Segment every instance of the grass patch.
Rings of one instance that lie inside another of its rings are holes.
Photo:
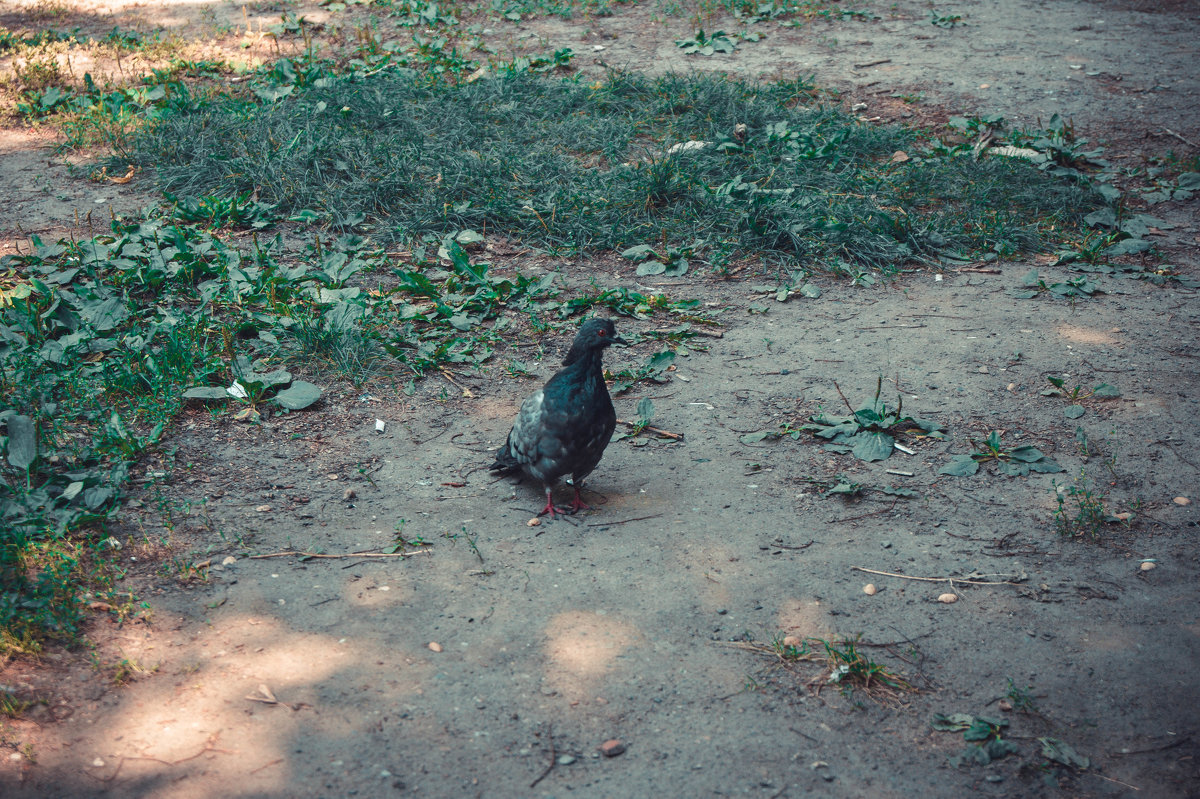
[[[754,85],[712,75],[648,77],[615,74],[592,84],[517,73],[449,83],[428,72],[398,69],[341,77],[312,66],[290,66],[282,88],[175,108],[135,136],[129,159],[157,170],[162,185],[176,196],[255,196],[286,214],[303,213],[345,230],[368,222],[378,238],[405,242],[467,229],[503,233],[558,253],[616,249],[652,242],[684,248],[711,262],[749,254],[780,262],[849,262],[891,272],[914,259],[986,251],[1008,255],[1058,237],[1100,199],[1079,181],[1059,179],[1020,159],[970,156],[970,149],[922,142],[908,129],[867,125],[814,101],[812,86],[803,82]]]
[[[776,667],[804,680],[804,684],[816,694],[826,685],[835,685],[847,698],[857,690],[875,702],[894,703],[905,693],[916,693],[919,689],[887,665],[875,662],[864,653],[861,636],[831,638],[786,636],[777,633],[769,644],[751,641],[735,645],[774,659]],[[814,663],[819,664],[824,668],[814,676],[802,674],[803,666]]]

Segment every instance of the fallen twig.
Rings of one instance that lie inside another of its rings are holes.
[[[675,440],[683,440],[685,435],[673,433],[648,425],[642,426],[638,423],[620,419],[616,421],[633,429],[637,429],[641,431],[647,431],[659,436]]]
[[[712,331],[701,328],[691,327],[686,332],[695,335],[717,338],[723,338],[723,331],[718,330]],[[675,334],[677,331],[669,329],[652,329],[645,332],[662,335],[668,335]]]
[[[556,764],[557,759],[557,755],[552,735],[552,726],[548,726],[547,731],[547,737],[550,747],[550,757],[549,762],[544,770],[530,785],[531,789],[541,782],[553,769]]]
[[[249,559],[263,559],[280,557],[299,556],[306,558],[319,559],[373,558],[406,557],[423,552],[431,551],[427,548],[410,551],[389,553],[373,552],[358,553],[328,554],[314,553],[296,550],[249,556]]]
[[[631,522],[651,519],[660,517],[663,514],[653,514],[653,515],[642,517],[637,517],[611,522],[599,522],[589,523],[585,526],[593,527],[604,526],[608,526],[627,523]]]
[[[1165,127],[1164,130],[1168,135],[1175,137],[1184,143],[1194,148],[1199,147],[1197,145],[1181,135]]]
[[[443,368],[439,370],[442,376],[449,382],[461,391],[463,398],[473,398],[474,394],[467,388],[463,386],[454,380],[452,374],[449,370]]]
[[[845,396],[837,382],[838,381],[833,381],[835,388],[852,416],[855,414],[855,411]]]
[[[1191,741],[1191,736],[1187,735],[1169,743],[1160,746],[1136,750],[1123,750],[1110,753],[1114,756],[1127,756],[1159,752],[1176,747]]]
[[[855,566],[850,569],[867,573],[917,581],[934,582],[947,582],[951,584],[976,585],[1006,585],[1021,586],[1020,582],[1006,581],[985,581],[953,577],[922,577],[889,572]]]

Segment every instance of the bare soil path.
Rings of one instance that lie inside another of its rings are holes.
[[[777,303],[737,283],[666,281],[672,294],[701,297],[724,310],[725,335],[679,361],[668,382],[616,398],[618,416],[630,420],[641,397],[654,399],[656,424],[684,438],[616,440],[589,481],[598,509],[566,520],[526,526],[540,504],[538,487],[496,480],[482,470],[531,384],[490,372],[424,381],[415,394],[331,390],[319,409],[251,426],[196,410],[181,419],[154,470],[173,475],[165,495],[146,490],[127,514],[131,585],[154,609],[149,624],[94,623],[96,671],[79,651],[5,665],[0,683],[46,701],[6,724],[0,783],[4,797],[661,796],[1196,797],[1200,779],[1195,663],[1200,662],[1200,563],[1196,540],[1200,494],[1196,292],[1105,276],[1105,293],[1078,303],[1010,296],[1031,266],[1058,276],[1043,257],[863,287],[828,280],[820,300]],[[932,123],[950,114],[1000,114],[1021,125],[1058,113],[1130,165],[1152,155],[1193,154],[1200,131],[1195,60],[1200,24],[1194,5],[1045,0],[1031,5],[967,0],[935,11],[963,16],[951,29],[932,26],[926,2],[859,5],[879,16],[783,28],[723,59],[686,59],[673,42],[692,32],[686,20],[660,26],[647,5],[577,24],[546,20],[521,29],[612,66],[640,69],[718,68],[750,76],[813,74],[867,116]],[[809,438],[753,441],[742,436],[870,399],[882,374],[882,398],[948,427],[948,441],[923,440],[875,465],[827,451]],[[23,231],[72,227],[75,210],[100,203],[21,133],[7,132],[1,186]],[[825,683],[819,663],[790,670],[740,644],[777,636],[863,636],[865,655],[907,678],[920,692],[872,698]],[[1057,475],[945,477],[937,469],[993,429],[1053,456],[1067,471]],[[1105,524],[1101,543],[1064,539],[1054,531],[1054,484],[1093,487],[1111,512],[1136,511],[1133,525]],[[1003,717],[1016,752],[989,765],[949,763],[968,743],[929,724],[935,713]],[[1178,265],[1198,274],[1196,202],[1154,207],[1170,225],[1153,239]],[[1080,420],[1065,419],[1063,400],[1040,395],[1050,374],[1091,386],[1105,381],[1121,388],[1120,399],[1088,402]],[[387,551],[397,533],[433,544],[405,558],[233,558],[240,540],[262,553]],[[640,285],[630,266],[601,258],[570,269],[615,285]],[[819,494],[841,475],[866,486],[915,489],[912,499],[873,491],[854,501]],[[1084,770],[1048,762],[1043,739],[1061,741],[1090,761]],[[180,584],[163,560],[211,561],[206,580]],[[550,376],[568,342],[547,340],[538,380]],[[610,350],[611,369],[642,361],[648,352]],[[31,200],[22,168],[51,183]],[[189,505],[166,532],[162,508]],[[611,738],[625,749],[611,758],[599,750]],[[1077,427],[1093,442],[1087,458],[1076,441]],[[1036,712],[1004,708],[1028,697]]]

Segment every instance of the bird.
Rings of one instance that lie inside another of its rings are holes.
[[[580,484],[598,465],[615,429],[616,413],[603,378],[602,351],[613,344],[629,345],[628,341],[618,336],[613,321],[605,318],[592,318],[582,324],[560,370],[539,390],[524,400],[506,440],[489,469],[503,473],[522,472],[542,482],[546,495],[546,505],[537,516],[571,513],[590,508],[580,497]],[[569,508],[555,506],[552,493],[560,478],[569,474],[572,478],[574,499]]]

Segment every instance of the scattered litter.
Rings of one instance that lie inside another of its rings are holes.
[[[1181,506],[1185,506],[1189,505],[1191,501],[1188,497],[1182,496],[1178,496],[1173,499],[1174,504]]]
[[[912,477],[915,474],[912,472],[894,469],[888,469],[884,473],[900,476]]]
[[[610,739],[601,744],[600,751],[605,757],[615,757],[625,752],[626,748],[623,742],[617,739]]]
[[[896,450],[898,450],[909,455],[915,455],[915,451],[895,441],[893,445]]]
[[[542,521],[539,517],[530,518],[527,522],[527,527],[533,528],[541,525]]]
[[[1154,569],[1157,567],[1157,563],[1152,560],[1147,560],[1140,563],[1140,571],[1149,571]]]
[[[386,426],[386,422],[380,419],[376,419],[375,424],[375,428],[376,432],[381,433],[385,431]]]
[[[711,142],[703,141],[693,141],[695,140],[676,144],[667,149],[667,154],[685,153],[703,149],[711,145]]]
[[[953,593],[944,593],[938,596],[938,602],[946,604],[951,604],[958,601],[958,596]]]

